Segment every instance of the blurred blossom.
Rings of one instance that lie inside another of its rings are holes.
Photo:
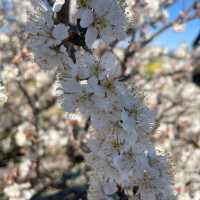
[[[5,92],[5,88],[2,86],[0,86],[0,107],[1,107],[7,102],[8,98]]]
[[[46,85],[50,82],[50,78],[49,78],[48,74],[43,71],[41,71],[37,73],[35,77],[36,81],[36,86],[37,88],[41,88],[45,85]]]
[[[31,145],[31,141],[27,138],[30,138],[28,137],[31,133],[32,136],[34,130],[34,126],[33,128],[29,123],[23,123],[25,124],[21,124],[18,128],[17,132],[15,136],[15,140],[17,145],[21,147],[26,146],[27,146]]]
[[[184,44],[182,44],[178,47],[176,51],[176,55],[181,58],[185,58],[188,54],[188,46],[187,45],[183,43]]]
[[[1,73],[1,78],[2,80],[5,84],[9,82],[9,81],[16,80],[18,77],[18,68],[17,68],[13,65],[6,65]]]
[[[174,31],[179,32],[183,32],[185,29],[185,24],[181,23],[175,22],[172,27]]]
[[[60,132],[56,130],[50,129],[52,130],[49,130],[48,134],[43,131],[42,131],[39,133],[42,141],[44,142],[44,145],[48,147],[48,148],[56,151],[56,148],[62,148],[62,147],[67,145],[68,141],[68,138],[66,134],[61,131]]]
[[[2,45],[5,44],[7,44],[8,43],[10,39],[8,35],[4,33],[0,33],[0,41]]]
[[[29,188],[31,187],[30,183],[26,182],[28,183],[17,184],[19,183],[13,183],[12,185],[8,185],[8,186],[4,188],[4,192],[9,199],[10,200],[30,200],[33,195],[34,195],[35,191],[32,189]]]
[[[19,167],[19,174],[20,178],[24,179],[25,178],[26,178],[29,173],[31,165],[32,165],[31,161],[29,159],[25,159],[21,161],[21,164],[20,162],[18,169]]]

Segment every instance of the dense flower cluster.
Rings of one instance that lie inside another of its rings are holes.
[[[175,52],[170,52],[165,49],[153,46],[144,48],[138,57],[138,59],[133,59],[130,63],[133,68],[135,64],[140,71],[130,82],[136,83],[137,87],[141,88],[142,87],[147,97],[150,106],[158,109],[157,119],[161,119],[161,122],[157,128],[157,134],[153,135],[154,138],[158,146],[164,148],[168,152],[172,152],[173,159],[176,164],[175,183],[175,189],[177,193],[177,199],[185,200],[190,199],[198,199],[200,194],[199,191],[199,182],[195,180],[199,179],[199,167],[197,163],[199,152],[200,141],[199,137],[200,125],[200,115],[198,107],[199,107],[200,89],[193,79],[191,78],[192,72],[198,65],[198,59],[196,49],[193,50],[193,54],[185,48],[185,45],[181,44]],[[191,62],[191,54],[192,56],[192,65]]]
[[[95,53],[94,48],[97,48],[96,42],[100,41],[108,46],[112,43],[126,38],[125,28],[127,21],[120,2],[115,0],[77,0],[75,17],[77,20],[76,28],[68,21],[63,21],[62,16],[63,9],[68,1],[56,0],[52,6],[45,1],[35,1],[35,14],[28,29],[31,36],[31,46],[35,54],[36,61],[45,69],[52,69],[58,71],[58,78],[63,100],[62,107],[68,113],[79,113],[82,117],[90,119],[91,126],[89,130],[91,135],[88,141],[89,153],[86,155],[88,163],[92,169],[88,200],[111,200],[125,198],[135,200],[170,200],[174,199],[171,184],[171,179],[170,172],[167,161],[153,148],[149,139],[149,135],[154,125],[155,116],[153,112],[143,105],[142,96],[139,95],[135,89],[129,88],[122,82],[119,81],[121,70],[121,63],[109,48],[100,54]],[[147,5],[156,9],[158,5],[147,1]],[[77,42],[83,38],[83,42],[79,43]]]
[[[28,200],[33,196],[34,192],[34,191],[30,189],[30,183],[26,183],[20,184],[15,183],[5,188],[4,193],[8,196],[10,200]]]
[[[8,98],[6,94],[6,92],[5,85],[10,81],[17,78],[18,70],[18,69],[12,66],[9,66],[9,65],[5,67],[3,71],[1,71],[1,75],[0,80],[1,78],[2,85],[0,85],[0,107],[4,105],[6,102]]]
[[[0,161],[1,169],[0,181],[1,199],[18,200],[30,200],[43,186],[45,179],[41,179],[47,173],[57,172],[62,174],[64,170],[66,170],[69,164],[68,157],[65,152],[68,144],[69,136],[69,130],[64,115],[56,104],[56,99],[53,93],[53,88],[51,87],[54,81],[53,77],[40,70],[36,64],[32,63],[31,59],[27,57],[21,57],[17,55],[10,65],[4,61],[2,64],[3,68],[1,71],[1,76],[4,86],[2,89],[2,94],[7,96],[1,97],[3,102],[7,101],[0,109],[1,114],[0,123],[0,135],[3,135],[0,139],[0,151],[1,157]],[[34,115],[33,111],[34,107],[38,110]],[[25,52],[29,55],[27,50],[23,50]],[[59,151],[59,158],[57,155]],[[62,160],[62,166],[60,164]]]

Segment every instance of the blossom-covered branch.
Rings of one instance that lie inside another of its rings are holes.
[[[90,188],[88,194],[88,200],[140,199],[143,200],[170,200],[174,199],[173,190],[171,184],[171,174],[168,162],[165,158],[154,149],[150,141],[149,136],[154,126],[155,116],[154,112],[150,111],[143,103],[143,98],[135,88],[129,88],[119,80],[121,73],[122,67],[116,55],[108,48],[100,54],[96,54],[96,50],[100,48],[104,45],[108,46],[118,41],[124,40],[128,36],[126,30],[131,22],[126,1],[108,0],[77,0],[75,4],[67,7],[65,11],[68,15],[67,20],[62,14],[68,1],[62,0],[56,0],[52,6],[45,1],[34,1],[35,7],[28,29],[30,33],[30,45],[34,52],[36,62],[44,69],[52,70],[57,72],[57,93],[60,97],[62,106],[65,112],[71,117],[79,115],[86,119],[90,118],[89,136],[87,142],[89,152],[86,156],[87,162],[92,169],[90,177]],[[151,3],[147,1],[147,10],[151,9]],[[69,22],[69,17],[74,22],[73,26]],[[84,36],[84,42],[77,41]]]

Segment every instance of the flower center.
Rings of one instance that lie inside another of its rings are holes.
[[[117,140],[113,140],[111,143],[113,149],[117,151],[121,151],[120,150],[122,146],[122,144]]]
[[[78,7],[87,7],[89,0],[79,0],[77,1]]]
[[[92,93],[87,93],[85,92],[79,97],[78,102],[83,103],[89,101],[91,96],[94,94]]]
[[[130,115],[137,116],[138,115],[138,111],[137,108],[134,108],[130,110],[129,113]]]
[[[115,89],[115,87],[112,81],[110,80],[105,80],[103,83],[104,88],[113,93],[114,93]]]
[[[106,28],[107,24],[106,19],[103,17],[99,17],[101,18],[96,18],[96,19],[94,23],[95,28],[100,31],[101,30],[105,28]]]
[[[91,71],[92,75],[98,77],[100,70],[99,66],[97,65],[93,65],[91,69]]]

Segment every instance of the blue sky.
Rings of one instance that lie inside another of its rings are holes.
[[[173,31],[171,28],[166,31],[166,32],[162,34],[151,43],[164,47],[166,47],[170,50],[176,49],[178,45],[182,43],[187,43],[190,47],[195,37],[198,33],[200,30],[200,19],[196,19],[196,20],[190,22],[186,24],[186,28],[184,32],[178,33]],[[186,7],[192,3],[194,1],[192,0],[177,0],[177,1],[174,5],[169,8],[169,14],[170,20],[173,20],[178,14],[181,9],[182,11],[182,8]]]

